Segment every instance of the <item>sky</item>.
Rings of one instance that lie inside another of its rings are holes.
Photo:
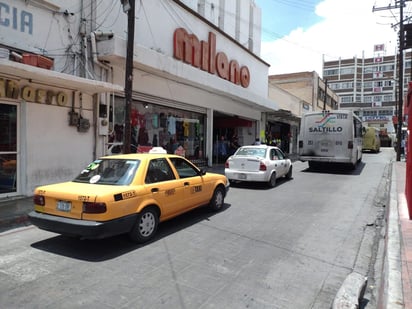
[[[387,5],[395,6],[395,0],[255,0],[256,4],[262,9],[262,33],[261,58],[270,64],[269,75],[307,71],[316,71],[322,78],[322,67],[323,61],[328,61],[356,57],[375,57],[374,45],[385,44],[385,51],[379,55],[394,55],[396,51],[399,26],[399,8],[389,10]],[[408,4],[404,9],[404,20],[412,15],[412,4]],[[385,10],[378,10],[378,8],[385,8]]]

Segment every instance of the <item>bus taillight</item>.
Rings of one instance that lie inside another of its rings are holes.
[[[348,149],[353,149],[353,141],[348,141]]]

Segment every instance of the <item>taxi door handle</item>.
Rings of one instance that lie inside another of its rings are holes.
[[[184,182],[184,186],[189,186],[191,184],[188,182]]]
[[[153,193],[160,191],[159,190],[159,188],[152,188],[151,191]]]

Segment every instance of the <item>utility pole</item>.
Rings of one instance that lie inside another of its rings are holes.
[[[404,58],[403,51],[405,47],[405,42],[403,12],[403,8],[406,2],[411,0],[400,0],[395,2],[395,6],[390,5],[386,7],[377,8],[373,7],[373,12],[383,10],[389,10],[399,8],[400,10],[399,35],[399,57],[398,88],[398,97],[397,120],[397,129],[396,160],[400,162],[401,156],[401,143],[402,135],[403,113],[403,78],[403,66]]]
[[[404,80],[403,73],[403,65],[404,59],[403,55],[404,45],[404,37],[403,16],[403,12],[404,0],[401,0],[400,5],[400,28],[399,33],[400,31],[399,38],[400,43],[399,52],[399,84],[398,89],[399,87],[399,93],[398,95],[399,99],[398,108],[397,121],[398,119],[397,128],[397,136],[396,153],[397,153],[396,157],[396,161],[401,161],[401,142],[402,138],[403,110],[403,78]]]
[[[133,65],[134,43],[135,17],[135,0],[121,0],[123,7],[123,11],[128,14],[127,50],[126,57],[125,80],[125,113],[124,126],[123,149],[123,153],[127,154],[131,152],[131,115],[132,97],[133,75]]]

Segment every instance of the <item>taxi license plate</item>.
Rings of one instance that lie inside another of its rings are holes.
[[[243,180],[247,179],[247,178],[246,174],[242,174],[244,173],[238,175],[239,179]]]
[[[58,210],[66,212],[70,212],[71,210],[71,202],[65,201],[58,201],[57,204],[57,210]]]

